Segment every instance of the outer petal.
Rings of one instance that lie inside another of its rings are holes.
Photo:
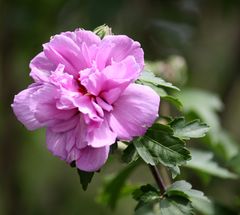
[[[43,124],[36,119],[34,112],[34,104],[32,104],[32,100],[31,98],[34,93],[38,91],[41,87],[41,85],[38,85],[34,84],[36,85],[31,85],[30,87],[22,91],[14,97],[14,101],[12,105],[11,105],[15,114],[20,122],[24,124],[29,130],[33,130],[39,128],[43,126]]]
[[[126,58],[128,56],[133,56],[139,65],[142,71],[144,64],[144,55],[143,51],[140,47],[139,43],[124,35],[113,35],[115,36],[108,35],[110,36],[105,36],[100,45],[96,60],[98,67],[99,65],[99,70],[111,64],[112,61],[119,62]]]
[[[93,148],[89,146],[85,148],[80,151],[80,156],[78,160],[76,162],[76,166],[81,170],[91,172],[99,170],[104,164],[106,161],[108,157],[109,151],[109,146],[107,146],[100,148]]]
[[[19,120],[30,130],[33,130],[40,127],[47,126],[51,126],[58,125],[64,121],[71,120],[73,116],[77,113],[77,109],[65,110],[61,110],[57,109],[56,104],[58,97],[59,92],[57,88],[53,85],[47,83],[45,84],[33,84],[27,89],[21,92],[15,96],[14,101],[12,105],[14,112]]]
[[[78,28],[75,32],[76,36],[76,43],[79,45],[77,46],[81,46],[82,43],[84,43],[88,46],[96,45],[100,43],[101,41],[101,39],[94,33],[90,31],[79,29]]]
[[[74,117],[78,121],[74,128],[70,129],[72,130],[63,129],[64,132],[58,132],[60,128],[52,127],[54,128],[49,128],[47,129],[47,133],[46,140],[48,149],[56,156],[60,157],[61,159],[65,160],[70,163],[71,162],[78,159],[80,155],[79,151],[87,146],[86,135],[87,137],[86,130],[87,132],[86,126],[80,114]]]
[[[120,97],[114,104],[114,109],[109,115],[109,123],[112,130],[118,134],[118,138],[124,140],[131,140],[135,136],[139,136],[143,135],[148,127],[150,127],[155,120],[158,115],[158,113],[160,98],[150,87],[136,84],[132,84],[128,86],[128,87]]]
[[[54,85],[48,84],[44,84],[38,91],[31,96],[31,102],[34,106],[33,109],[34,109],[34,113],[37,120],[42,123],[46,126],[53,126],[58,123],[62,121],[65,121],[70,119],[77,113],[77,109],[65,110],[61,110],[57,109],[56,104],[56,102],[59,97],[59,90]]]
[[[53,72],[56,68],[56,66],[47,58],[43,52],[41,52],[35,57],[34,57],[30,63],[30,66],[31,70],[30,75],[34,80],[36,82],[48,82],[48,78],[50,75],[52,70]]]
[[[63,133],[60,133],[52,132],[51,129],[47,129],[46,134],[46,141],[48,149],[52,152],[52,154],[62,159],[62,160],[66,160],[67,158],[66,144],[67,136],[68,133],[67,132]],[[72,144],[71,142],[68,144]]]

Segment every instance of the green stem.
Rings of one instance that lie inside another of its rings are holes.
[[[157,167],[155,166],[149,165],[149,167],[154,178],[160,190],[161,194],[164,194],[166,190],[166,188],[162,178]]]

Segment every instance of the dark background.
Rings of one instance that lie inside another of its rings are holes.
[[[31,59],[42,50],[41,44],[47,42],[52,35],[64,31],[81,27],[91,30],[100,25],[105,23],[112,27],[114,34],[125,34],[139,41],[142,45],[147,60],[163,60],[171,55],[180,55],[185,58],[188,66],[188,81],[187,85],[206,89],[219,94],[226,106],[221,114],[222,125],[232,133],[236,140],[240,140],[239,124],[240,106],[240,1],[236,0],[130,0],[100,0],[41,0],[37,1],[27,0],[0,0],[0,6],[0,97],[0,108],[1,112],[0,123],[1,138],[0,147],[0,214],[42,214],[74,214],[105,215],[113,213],[109,210],[95,202],[96,195],[105,174],[115,172],[120,166],[118,159],[110,158],[110,161],[94,179],[90,189],[84,193],[80,187],[76,171],[49,153],[45,146],[44,130],[29,132],[17,121],[10,107],[14,96],[31,82],[28,65]],[[114,214],[132,214],[135,203],[129,197],[121,201]],[[148,170],[142,167],[136,172],[134,177],[146,182],[153,182]],[[233,194],[225,191],[225,187],[217,187],[223,190],[218,198],[226,204],[232,206],[229,200]],[[214,196],[214,190],[204,188]],[[239,189],[236,183],[231,189]]]

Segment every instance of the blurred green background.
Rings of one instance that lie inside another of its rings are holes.
[[[94,177],[93,182],[87,192],[82,192],[76,171],[59,159],[54,157],[46,150],[45,143],[44,130],[29,132],[16,120],[10,106],[13,100],[14,95],[31,83],[28,65],[31,59],[42,50],[41,44],[47,42],[51,36],[60,32],[81,27],[91,30],[100,25],[105,23],[112,27],[114,34],[126,34],[141,43],[147,60],[163,60],[172,55],[179,55],[185,58],[188,68],[188,80],[187,85],[206,89],[219,94],[225,105],[220,115],[223,127],[229,130],[236,140],[240,142],[240,128],[239,124],[240,112],[240,0],[234,0],[137,0],[70,0],[66,1],[60,0],[1,0],[0,5],[0,96],[0,108],[1,112],[0,129],[1,133],[0,152],[0,215],[26,214],[42,215],[55,214],[61,215],[70,214],[107,215],[109,214],[124,215],[133,214],[135,202],[129,197],[122,200],[114,213],[95,201],[99,189],[105,175],[113,173],[122,167],[117,156],[111,158],[105,167]],[[236,210],[236,205],[240,206],[240,190],[239,181],[230,181],[222,186],[222,179],[215,179],[209,184],[205,185],[198,181],[193,182],[198,186],[230,207],[234,204]],[[133,177],[134,181],[152,183],[153,179],[145,167],[136,170]],[[238,201],[235,205],[233,201]]]

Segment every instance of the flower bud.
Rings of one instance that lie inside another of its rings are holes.
[[[93,32],[97,35],[102,39],[103,38],[107,35],[113,35],[111,28],[105,24],[100,26],[99,26],[96,28],[95,28]]]

